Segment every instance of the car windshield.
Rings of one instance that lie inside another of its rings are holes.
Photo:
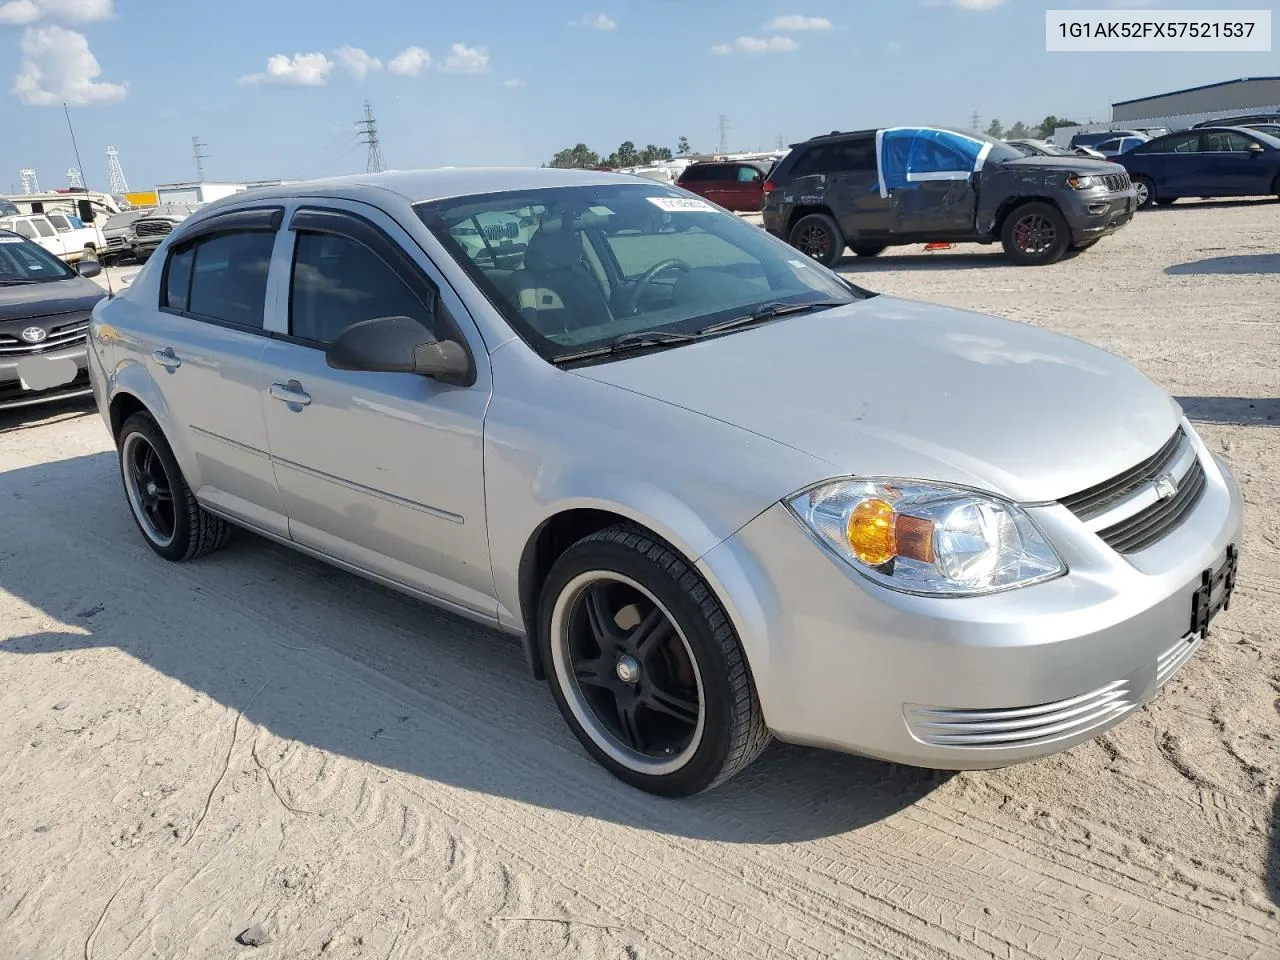
[[[42,282],[66,279],[75,275],[62,261],[36,244],[16,236],[0,235],[0,286],[37,282]]]
[[[709,333],[708,327],[849,303],[869,295],[754,226],[708,202],[660,184],[621,184],[553,188],[462,197],[419,204],[415,207],[422,220],[465,269],[515,331],[545,358],[553,362],[627,342],[672,344]]]
[[[126,228],[131,224],[145,215],[145,211],[127,211],[112,215],[107,219],[103,225],[103,230],[110,230]]]

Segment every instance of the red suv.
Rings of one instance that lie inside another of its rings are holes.
[[[760,164],[744,161],[706,161],[688,165],[678,179],[676,185],[734,212],[759,212],[763,204],[763,188],[767,172]]]

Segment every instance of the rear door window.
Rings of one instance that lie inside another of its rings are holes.
[[[32,223],[38,235],[42,237],[50,237],[55,236],[55,231],[49,222],[44,219],[38,219],[28,222]]]
[[[251,329],[263,329],[268,274],[276,233],[268,230],[241,230],[209,235],[174,250],[167,261],[163,305],[171,309],[211,320]]]

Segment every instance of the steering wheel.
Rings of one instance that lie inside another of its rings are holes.
[[[651,266],[636,282],[635,286],[627,297],[622,311],[623,315],[634,315],[637,311],[641,295],[645,288],[655,277],[669,269],[677,268],[686,273],[690,272],[691,268],[685,261],[675,258],[669,258],[660,261]]]

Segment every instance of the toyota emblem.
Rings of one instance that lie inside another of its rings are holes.
[[[32,326],[22,330],[20,335],[24,341],[34,344],[44,341],[48,335],[47,331],[43,327]]]

